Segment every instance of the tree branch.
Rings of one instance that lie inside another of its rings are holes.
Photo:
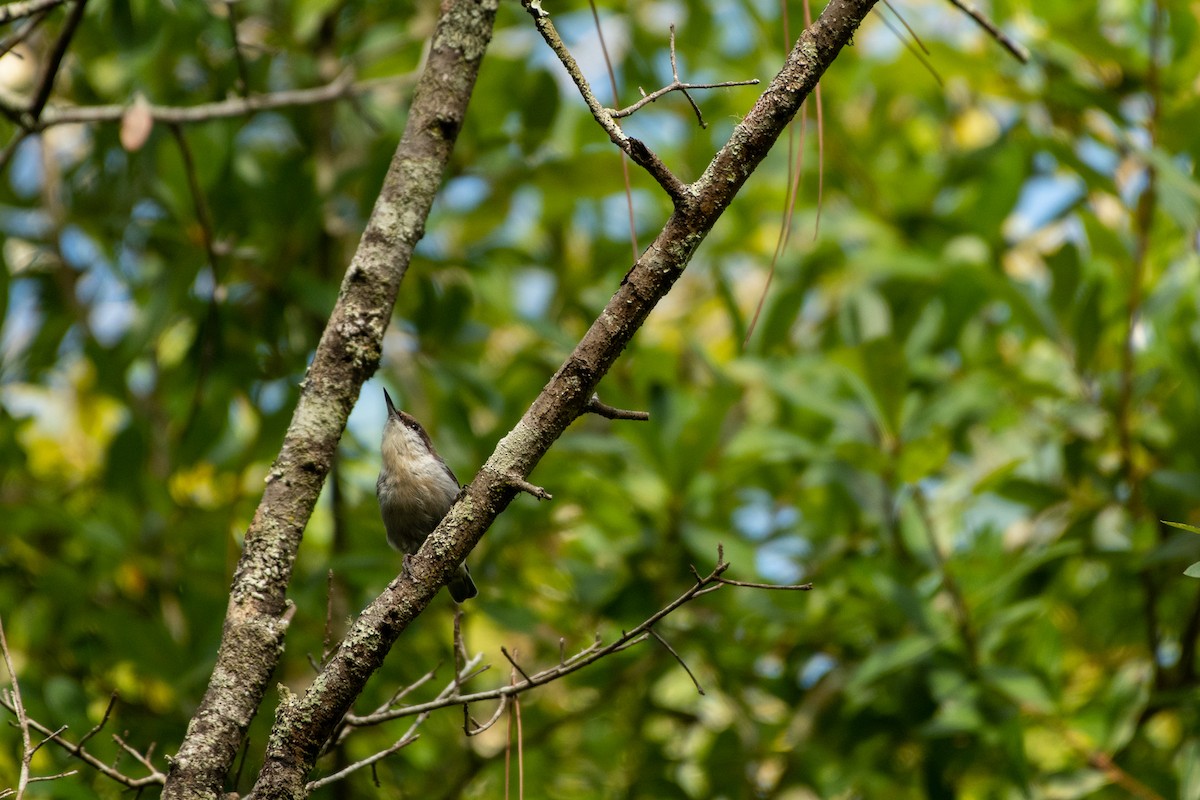
[[[243,116],[261,111],[291,107],[315,105],[358,96],[385,85],[404,85],[413,81],[415,76],[407,75],[354,82],[351,72],[346,71],[329,83],[318,87],[276,92],[188,106],[168,106],[149,104],[148,110],[153,122],[168,124],[189,124]],[[61,124],[119,122],[128,110],[128,104],[110,104],[106,105],[71,107],[48,106],[29,130],[37,131]],[[0,100],[7,109],[18,110],[28,107],[31,101],[13,94],[0,95]]]
[[[604,109],[613,119],[628,117],[646,105],[673,91],[680,91],[688,101],[697,117],[698,123],[702,128],[707,128],[699,108],[687,90],[698,89],[727,88],[736,86],[757,85],[760,81],[755,79],[698,84],[683,83],[679,78],[675,51],[675,27],[670,25],[670,60],[672,71],[672,83],[647,95],[643,92],[642,99],[630,106],[620,110]]]
[[[522,0],[522,4],[531,15],[537,29],[568,72],[593,116],[615,144],[656,180],[676,205],[686,202],[687,188],[651,150],[642,142],[625,134],[609,111],[602,106],[591,89],[578,64],[563,42],[549,17],[536,0]]]
[[[50,55],[46,60],[45,67],[37,89],[28,109],[28,115],[33,122],[37,121],[48,99],[67,49],[82,19],[87,0],[75,0],[67,19]]]
[[[981,27],[1021,63],[1027,63],[1030,59],[1030,52],[1002,31],[985,15],[980,11],[962,0],[949,0],[950,3],[966,14]]]
[[[523,679],[487,690],[465,694],[443,692],[431,701],[396,708],[384,707],[371,714],[362,716],[346,715],[348,727],[367,727],[402,718],[427,714],[443,708],[508,698],[565,677],[602,659],[629,648],[652,637],[664,645],[689,674],[699,690],[699,684],[676,651],[653,630],[654,626],[684,605],[699,597],[726,586],[782,590],[811,589],[811,584],[788,586],[769,584],[755,584],[730,580],[721,576],[729,566],[720,555],[713,571],[706,576],[698,577],[697,582],[673,601],[606,646],[598,636],[590,645],[568,658],[560,656],[559,663],[529,675],[517,664],[502,647],[502,652]],[[488,668],[476,669],[483,656],[477,654],[459,674],[459,685],[482,672]],[[339,734],[337,744],[344,740],[346,734]]]
[[[267,475],[265,491],[245,538],[244,549],[235,571],[220,646],[209,685],[170,769],[163,795],[164,800],[217,797],[250,723],[265,694],[281,652],[290,613],[286,592],[302,533],[315,504],[349,414],[363,383],[378,368],[383,336],[400,286],[457,136],[494,21],[496,0],[446,2],[410,109],[406,127],[357,250],[343,280],[338,299],[301,387],[301,394],[278,457]],[[325,739],[350,704],[346,697],[337,716],[324,731]],[[294,797],[303,795],[302,774],[292,785]],[[280,706],[279,718],[287,717],[288,700]],[[262,773],[272,774],[270,760]]]
[[[148,759],[139,755],[139,761],[147,765],[151,771],[149,775],[139,778],[130,777],[104,762],[82,747],[83,743],[95,735],[107,721],[113,705],[111,701],[102,721],[74,745],[62,737],[65,726],[57,730],[53,730],[31,718],[27,718],[29,728],[43,735],[46,741],[51,741],[63,748],[66,752],[112,780],[129,788],[140,789],[148,786],[164,784],[165,775],[148,763]],[[7,697],[0,697],[0,705],[15,713],[14,705]]]
[[[0,7],[0,24],[5,24],[14,20],[34,15],[62,4],[68,0],[23,0],[19,2],[8,3]]]

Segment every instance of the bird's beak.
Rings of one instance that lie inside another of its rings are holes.
[[[389,417],[396,416],[398,412],[391,398],[386,389],[383,389],[388,410]]]

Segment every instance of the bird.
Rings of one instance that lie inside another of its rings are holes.
[[[405,554],[406,565],[409,556],[417,551],[447,513],[460,490],[460,485],[453,472],[437,452],[428,434],[414,417],[396,408],[389,394],[384,390],[388,414],[384,427],[381,444],[381,467],[376,488],[381,513],[389,544],[395,549]],[[454,602],[461,603],[478,595],[478,590],[465,563],[461,563],[447,587]]]

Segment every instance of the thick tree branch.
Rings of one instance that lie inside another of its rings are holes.
[[[516,494],[512,475],[528,476],[552,444],[577,417],[586,412],[597,385],[659,301],[667,294],[711,228],[761,161],[871,8],[876,0],[832,0],[821,15],[800,38],[777,75],[696,183],[690,186],[658,236],[625,277],[614,297],[512,431],[505,437],[435,531],[409,562],[405,574],[396,578],[362,613],[314,683],[302,697],[285,697],[278,710],[262,770],[252,796],[259,798],[303,798],[306,777],[322,747],[402,631],[425,607]],[[540,28],[546,19],[540,9],[533,14]]]
[[[249,530],[233,579],[221,643],[209,685],[170,770],[163,795],[166,800],[218,797],[246,730],[264,696],[281,652],[290,612],[285,594],[304,527],[313,509],[347,419],[363,383],[378,367],[383,337],[402,280],[455,141],[494,22],[497,0],[459,0],[445,4],[409,114],[407,125],[358,248],[344,278],[337,301],[303,383],[297,407]]]

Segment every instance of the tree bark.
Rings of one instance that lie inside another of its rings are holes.
[[[267,690],[270,677],[280,657],[291,611],[286,592],[302,535],[328,471],[349,414],[364,383],[378,368],[384,332],[414,248],[423,234],[425,221],[461,125],[485,49],[492,35],[497,0],[445,0],[430,52],[411,104],[406,128],[303,383],[300,397],[278,458],[268,474],[266,489],[246,535],[243,552],[234,574],[220,646],[209,684],[170,768],[162,797],[169,800],[218,797],[248,727]]]

